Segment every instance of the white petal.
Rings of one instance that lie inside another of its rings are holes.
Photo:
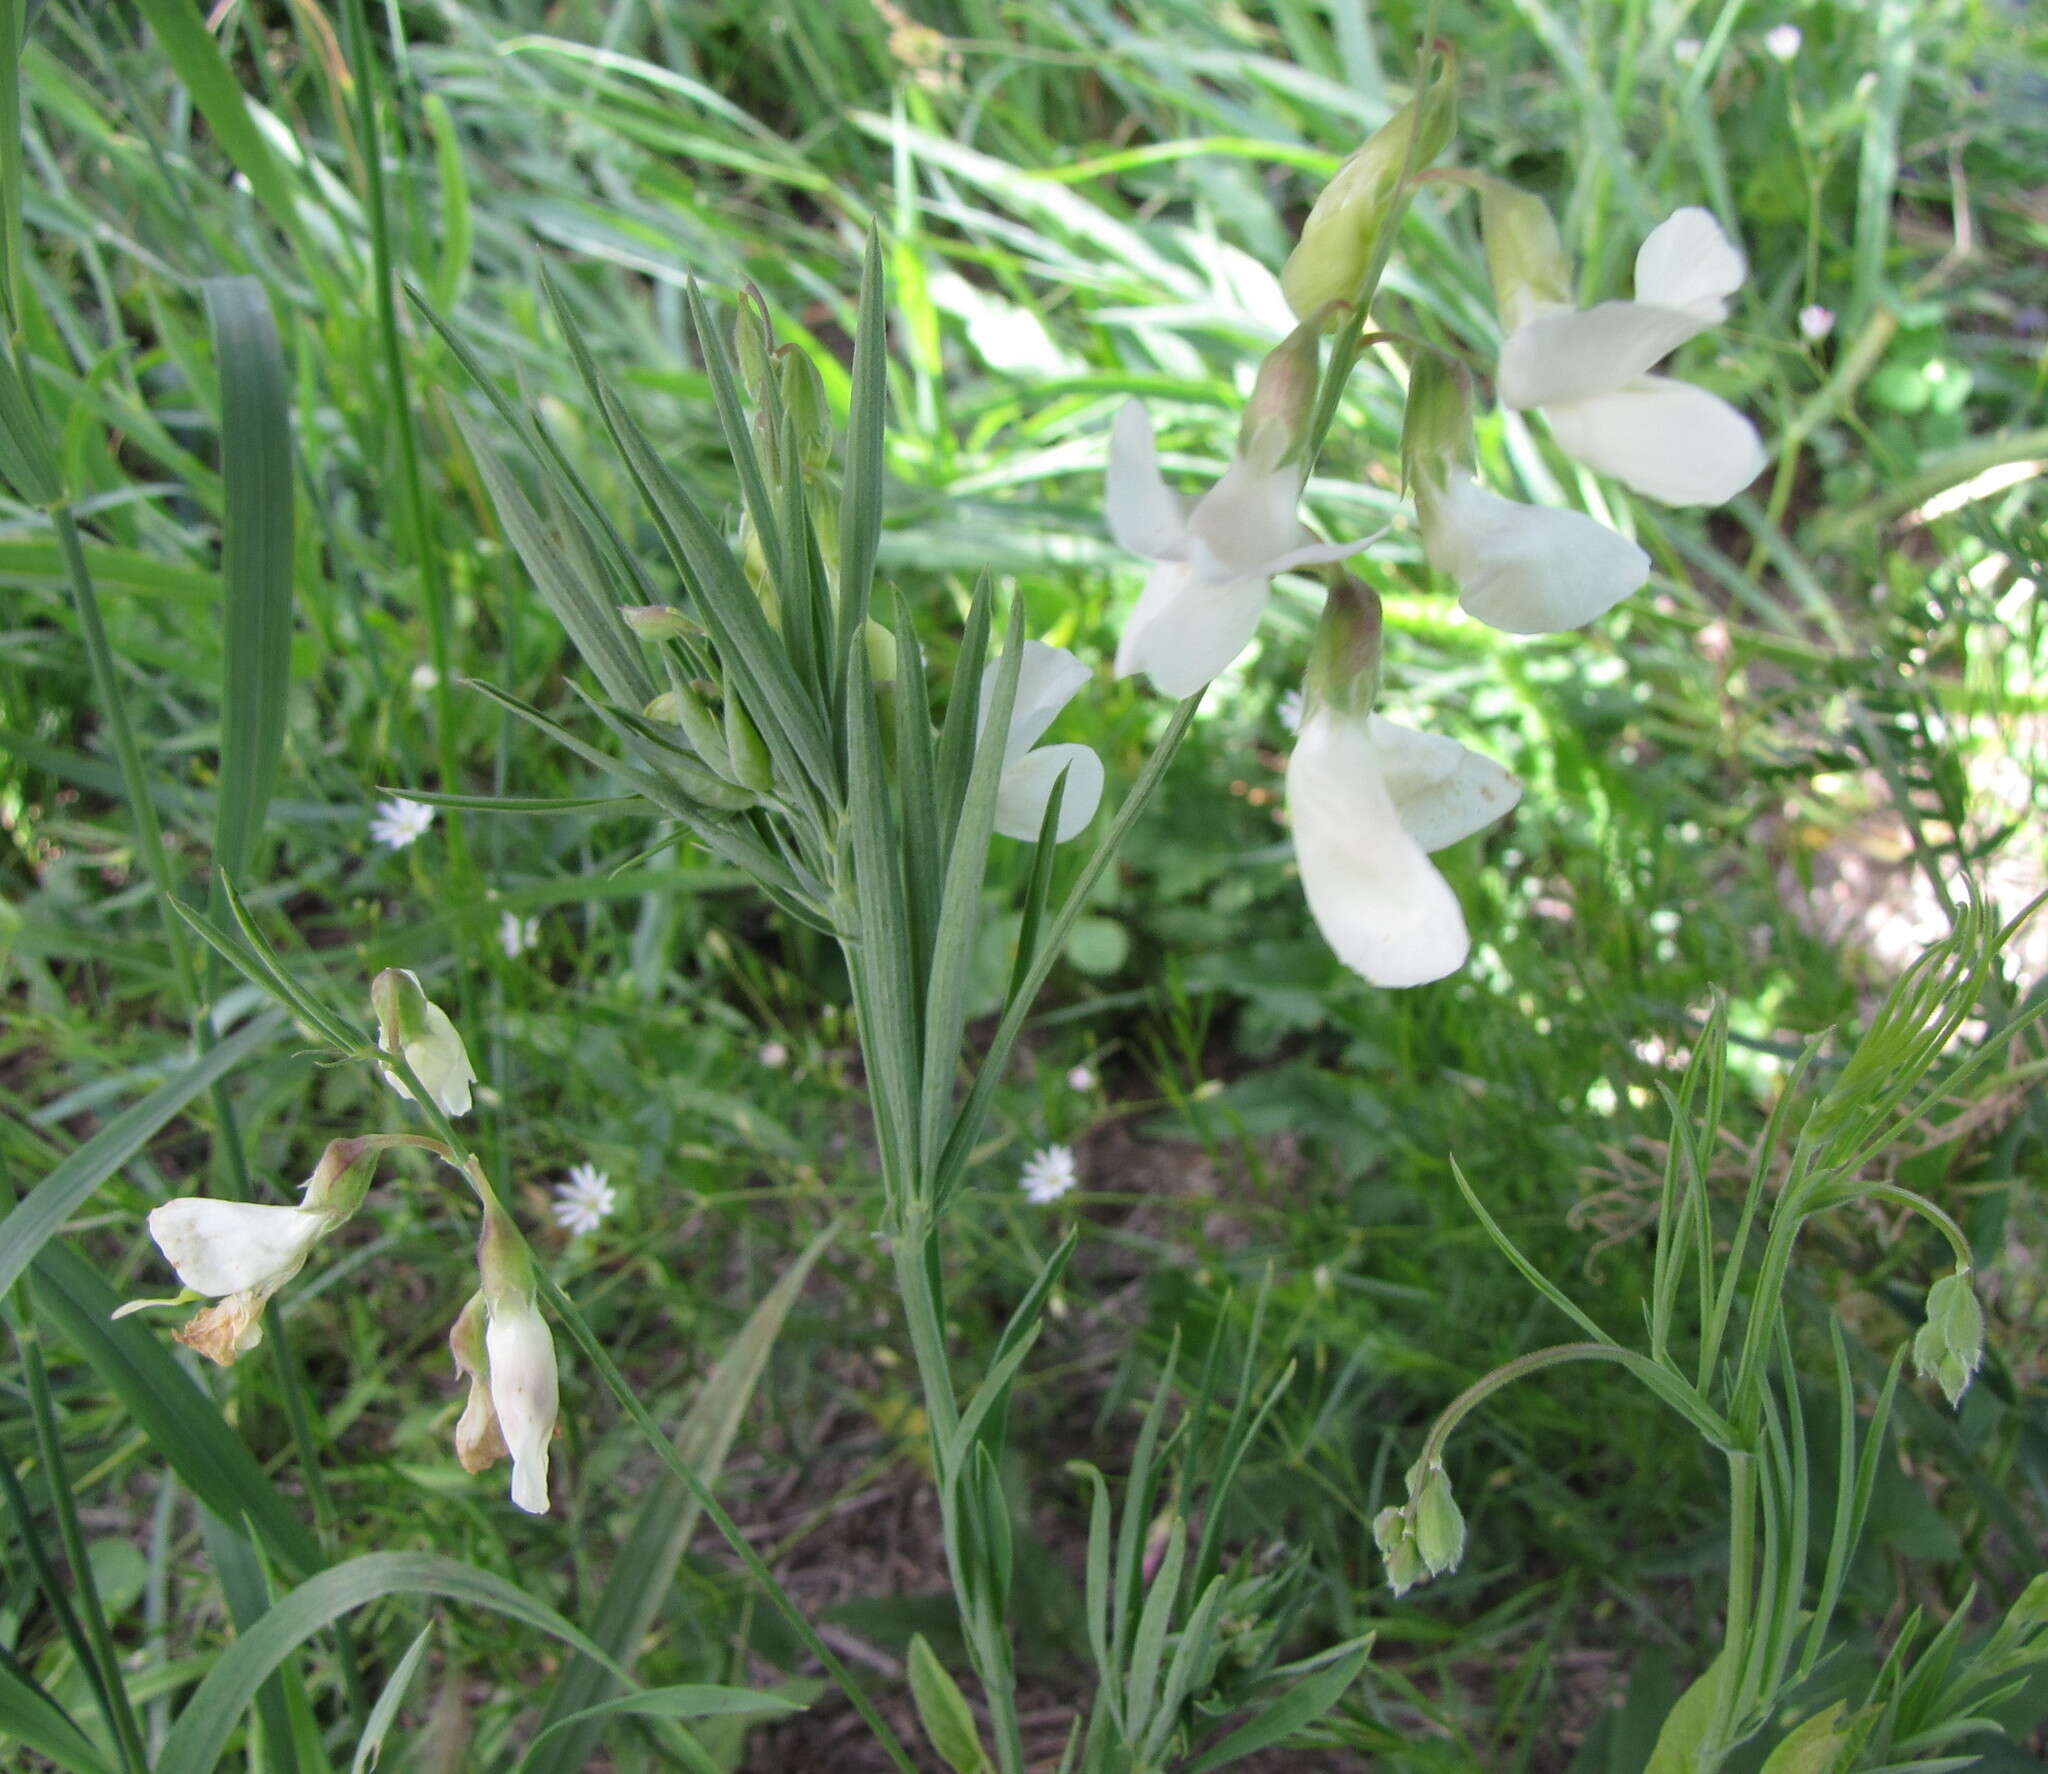
[[[1099,805],[1104,785],[1104,768],[1097,754],[1086,745],[1069,743],[1043,747],[1007,766],[998,785],[994,830],[1006,836],[1028,841],[1037,839],[1053,788],[1063,770],[1067,772],[1055,842],[1066,842],[1087,827]]]
[[[148,1217],[149,1232],[186,1287],[206,1296],[219,1297],[259,1288],[268,1282],[281,1282],[294,1274],[329,1223],[325,1215],[293,1207],[234,1202],[204,1198],[178,1198],[153,1210]]]
[[[1518,804],[1523,790],[1515,777],[1496,762],[1445,736],[1420,732],[1375,715],[1370,718],[1369,733],[1378,757],[1382,779],[1405,830],[1425,852],[1436,852],[1492,824]]]
[[[1626,538],[1578,512],[1522,504],[1496,495],[1465,475],[1453,473],[1441,493],[1422,492],[1424,547],[1431,562],[1458,582],[1462,607],[1481,621],[1515,634],[1553,633],[1580,627],[1605,613],[1646,583],[1650,565],[1648,554]]]
[[[1635,291],[1638,302],[1697,313],[1708,324],[1719,324],[1728,314],[1727,299],[1746,279],[1747,263],[1741,250],[1729,241],[1713,214],[1701,207],[1686,207],[1675,212],[1646,237],[1635,264]]]
[[[1156,567],[1120,639],[1115,668],[1119,678],[1143,671],[1162,694],[1177,699],[1193,694],[1226,668],[1251,641],[1270,595],[1268,577],[1262,573],[1221,581],[1203,581],[1188,562],[1167,562]]]
[[[1501,403],[1515,409],[1568,401],[1580,401],[1618,389],[1646,372],[1676,348],[1714,323],[1690,310],[1611,300],[1586,310],[1551,313],[1516,329],[1506,340],[1499,359],[1497,382]]]
[[[1069,651],[1027,639],[1020,664],[1004,755],[1008,764],[1029,750],[1091,675],[1089,667]],[[983,672],[977,732],[985,727],[999,667],[992,665]]]
[[[1319,711],[1306,724],[1288,768],[1287,785],[1297,858],[1306,899],[1322,933],[1339,958],[1375,985],[1392,987],[1412,986],[1443,977],[1462,965],[1469,947],[1462,911],[1448,885],[1406,829],[1391,796],[1366,725]]]
[[[511,1501],[531,1514],[547,1512],[549,1448],[559,1408],[558,1372],[552,1339],[537,1310],[529,1306],[491,1315],[485,1333],[491,1400],[512,1465]]]
[[[1762,472],[1768,460],[1756,429],[1744,415],[1715,395],[1687,383],[1647,377],[1633,387],[1579,403],[1546,407],[1545,414],[1560,445],[1577,459],[1646,496],[1674,506],[1718,505],[1736,496]]]
[[[1298,465],[1262,472],[1239,458],[1197,504],[1188,521],[1188,534],[1213,578],[1233,577],[1257,572],[1268,576],[1277,569],[1270,564],[1298,550],[1308,539],[1297,516],[1303,477]]]
[[[1159,468],[1152,424],[1142,403],[1131,399],[1119,411],[1113,425],[1105,490],[1105,515],[1113,538],[1128,551],[1155,560],[1178,558],[1184,546],[1187,517],[1184,503],[1166,484]]]

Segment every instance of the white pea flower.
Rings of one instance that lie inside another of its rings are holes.
[[[379,1048],[386,1053],[401,1052],[408,1066],[442,1111],[451,1116],[467,1115],[472,1105],[471,1086],[477,1079],[460,1035],[444,1011],[425,996],[416,976],[408,970],[386,969],[372,983],[372,1000],[379,1022]],[[404,1100],[412,1100],[412,1091],[393,1070],[384,1069],[385,1079]]]
[[[1359,716],[1320,706],[1311,709],[1287,769],[1287,791],[1298,866],[1309,907],[1325,939],[1340,959],[1375,986],[1407,987],[1442,978],[1463,965],[1470,943],[1456,896],[1428,856],[1493,822],[1517,803],[1521,787],[1506,770],[1450,739],[1413,731],[1377,716]]]
[[[316,1243],[356,1212],[367,1190],[381,1138],[330,1141],[297,1206],[250,1203],[198,1197],[172,1199],[152,1211],[147,1221],[150,1234],[186,1289],[220,1302],[196,1315],[173,1335],[224,1367],[262,1342],[261,1316],[269,1299],[302,1269]],[[155,1302],[136,1302],[122,1308],[117,1317]]]
[[[1061,1198],[1076,1187],[1079,1180],[1075,1154],[1067,1146],[1055,1145],[1038,1150],[1026,1163],[1020,1174],[1020,1186],[1027,1200],[1035,1205],[1047,1205]]]
[[[1067,743],[1032,748],[1090,675],[1088,667],[1067,650],[1027,639],[1017,679],[997,792],[994,829],[1005,836],[1028,841],[1037,839],[1055,783],[1066,773],[1055,842],[1064,842],[1082,832],[1095,815],[1105,783],[1100,757],[1085,744]],[[991,665],[982,677],[978,726],[986,725],[994,691],[996,667]]]
[[[481,1291],[470,1299],[452,1327],[448,1342],[460,1376],[469,1380],[469,1395],[455,1431],[457,1457],[464,1470],[476,1474],[508,1455],[512,1461],[511,1502],[528,1513],[547,1513],[550,1445],[559,1411],[559,1375],[552,1338],[530,1295],[515,1296],[495,1310]]]
[[[1219,481],[1191,507],[1167,486],[1159,468],[1153,429],[1143,406],[1132,400],[1117,415],[1111,445],[1105,509],[1111,533],[1120,546],[1156,563],[1120,641],[1115,661],[1118,678],[1143,671],[1162,694],[1178,699],[1193,694],[1226,668],[1249,643],[1264,612],[1273,576],[1293,568],[1342,560],[1367,542],[1318,543],[1296,515],[1307,467],[1302,460],[1273,462],[1265,450],[1237,456]]]
[[[1717,505],[1735,496],[1761,473],[1767,459],[1755,426],[1725,400],[1691,384],[1647,373],[1684,342],[1728,318],[1728,298],[1746,278],[1746,260],[1706,209],[1691,207],[1678,210],[1647,237],[1635,262],[1635,301],[1608,301],[1581,311],[1555,299],[1555,277],[1520,279],[1495,256],[1497,295],[1509,332],[1499,360],[1499,396],[1509,408],[1541,408],[1561,446],[1576,459],[1649,497],[1671,505]]]
[[[557,1223],[572,1234],[584,1234],[594,1231],[617,1209],[618,1192],[609,1182],[608,1173],[587,1162],[572,1167],[567,1180],[555,1187],[551,1211]]]
[[[1403,466],[1418,508],[1425,552],[1431,564],[1458,582],[1462,607],[1478,619],[1510,633],[1553,633],[1585,625],[1643,586],[1649,575],[1650,559],[1638,545],[1580,512],[1518,503],[1483,488],[1473,472],[1468,378],[1455,365],[1427,352],[1412,367],[1403,435]]]
[[[369,834],[376,843],[393,852],[410,846],[432,826],[436,810],[429,804],[402,797],[392,797],[378,804],[369,826]]]

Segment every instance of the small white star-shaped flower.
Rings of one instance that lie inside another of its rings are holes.
[[[1055,1145],[1041,1149],[1028,1160],[1020,1175],[1020,1186],[1028,1201],[1038,1205],[1048,1205],[1077,1187],[1079,1180],[1074,1152],[1068,1147]]]
[[[582,1163],[572,1167],[567,1181],[556,1186],[551,1210],[557,1223],[573,1235],[585,1234],[596,1230],[617,1208],[618,1191],[610,1184],[607,1173],[588,1163]]]
[[[394,852],[410,846],[430,828],[436,812],[431,805],[401,797],[395,797],[379,803],[369,825],[369,836],[378,844]]]
[[[508,959],[517,959],[520,955],[537,945],[539,934],[539,922],[537,917],[521,918],[515,913],[507,909],[501,913],[499,932],[500,946]]]

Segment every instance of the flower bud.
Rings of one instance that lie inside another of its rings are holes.
[[[792,344],[779,349],[780,383],[783,402],[790,417],[799,457],[804,466],[814,469],[825,466],[831,459],[834,432],[833,421],[821,374],[808,354]]]
[[[750,285],[744,294],[734,325],[734,352],[741,380],[749,396],[758,402],[767,383],[773,339],[762,297]]]
[[[772,789],[774,781],[772,762],[758,729],[748,715],[733,688],[728,684],[723,703],[723,736],[731,764],[730,775],[741,787],[764,794]]]
[[[1441,1466],[1432,1465],[1424,1477],[1420,1490],[1413,1493],[1410,1502],[1416,1550],[1433,1577],[1455,1568],[1462,1558],[1465,1536],[1464,1521],[1453,1497],[1447,1474]]]
[[[379,1048],[387,1053],[402,1053],[405,1063],[442,1111],[451,1116],[467,1115],[472,1105],[470,1086],[476,1078],[460,1036],[445,1013],[425,995],[415,974],[406,969],[385,969],[372,981],[371,998],[379,1023]],[[393,1070],[385,1069],[386,1080],[404,1100],[412,1100],[412,1090]]]
[[[729,781],[737,781],[722,728],[695,688],[688,684],[678,683],[650,700],[643,712],[646,719],[679,725],[690,745],[712,771]]]
[[[1957,1405],[1983,1358],[1984,1320],[1971,1283],[1971,1270],[1961,1268],[1933,1284],[1927,1295],[1925,1320],[1913,1343],[1915,1370],[1923,1377],[1935,1377],[1952,1407]]]
[[[1383,624],[1381,601],[1377,593],[1357,579],[1344,577],[1330,590],[1312,645],[1305,686],[1304,726],[1311,711],[1324,707],[1360,719],[1369,714],[1377,697]]]
[[[639,639],[652,643],[670,639],[702,635],[703,630],[701,626],[675,606],[663,604],[621,607],[620,614]]]
[[[1296,317],[1308,322],[1332,304],[1356,304],[1370,293],[1362,287],[1372,267],[1381,233],[1396,223],[1406,197],[1402,178],[1424,170],[1448,145],[1455,130],[1455,66],[1445,54],[1436,78],[1397,112],[1346,160],[1317,200],[1282,271],[1282,288]]]
[[[1418,1549],[1409,1512],[1405,1508],[1389,1505],[1376,1515],[1373,1526],[1375,1542],[1385,1564],[1389,1587],[1397,1597],[1427,1579],[1428,1572]]]
[[[1543,200],[1504,181],[1488,178],[1480,186],[1481,229],[1498,312],[1505,332],[1511,333],[1548,308],[1573,306],[1571,270],[1555,222]]]
[[[1258,474],[1273,474],[1305,452],[1319,384],[1319,326],[1313,319],[1300,326],[1262,359],[1240,427],[1236,455]]]

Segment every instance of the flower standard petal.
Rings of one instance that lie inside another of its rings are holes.
[[[1067,778],[1054,840],[1062,844],[1080,833],[1091,821],[1099,805],[1104,785],[1104,768],[1097,754],[1085,744],[1070,743],[1041,747],[1006,767],[999,781],[993,829],[1005,836],[1026,841],[1038,838],[1053,788],[1064,770]]]
[[[1512,810],[1523,793],[1518,779],[1496,762],[1445,736],[1420,732],[1375,715],[1369,720],[1369,735],[1377,755],[1381,777],[1405,830],[1425,852],[1435,852],[1477,832]]]
[[[233,1202],[206,1198],[178,1198],[155,1209],[147,1216],[150,1234],[185,1285],[197,1294],[220,1297],[283,1282],[296,1272],[330,1222],[327,1215],[296,1207]]]
[[[1216,578],[1280,570],[1270,564],[1313,540],[1300,523],[1298,513],[1304,473],[1298,464],[1263,471],[1239,457],[1195,506],[1187,525],[1193,555],[1205,576]]]
[[[1498,389],[1502,403],[1515,409],[1586,399],[1618,389],[1644,374],[1679,346],[1714,324],[1714,319],[1693,310],[1625,301],[1608,301],[1586,310],[1549,312],[1519,327],[1504,342],[1498,366]]]
[[[1439,487],[1418,489],[1425,551],[1432,564],[1458,582],[1461,606],[1474,617],[1504,631],[1519,634],[1553,633],[1580,627],[1604,614],[1646,583],[1651,561],[1639,546],[1580,512],[1521,504],[1494,494],[1463,473],[1451,472]]]
[[[1573,457],[1644,495],[1674,506],[1721,504],[1746,488],[1766,466],[1767,458],[1759,434],[1746,416],[1717,396],[1685,382],[1646,377],[1630,387],[1587,400],[1548,407],[1545,414],[1560,445]]]
[[[1231,664],[1249,643],[1265,610],[1270,591],[1268,575],[1256,574],[1221,580],[1203,580],[1187,562],[1169,562],[1157,566],[1119,642],[1114,669],[1119,678],[1143,671],[1161,694],[1177,699],[1196,693]]]
[[[1152,560],[1178,559],[1185,545],[1187,514],[1184,502],[1167,485],[1160,471],[1151,420],[1142,404],[1131,399],[1119,410],[1112,429],[1105,493],[1105,514],[1112,537],[1126,550]]]
[[[1677,210],[1646,237],[1635,263],[1635,291],[1638,302],[1697,313],[1707,325],[1718,324],[1727,318],[1729,298],[1747,278],[1745,254],[1729,240],[1714,216],[1704,208],[1692,206]]]
[[[1306,721],[1286,776],[1298,867],[1311,913],[1337,957],[1376,986],[1407,987],[1442,978],[1462,965],[1470,945],[1456,896],[1406,827],[1387,785],[1368,724],[1321,709]]]

